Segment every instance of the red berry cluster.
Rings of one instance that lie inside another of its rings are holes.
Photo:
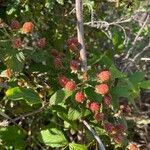
[[[65,55],[64,53],[60,52],[59,52],[55,49],[51,49],[51,52],[50,52],[52,56],[54,59],[54,65],[56,69],[62,69],[63,68],[63,64],[62,60]]]
[[[22,48],[22,46],[23,42],[22,42],[21,38],[15,38],[17,39],[13,39],[12,42],[12,47],[18,49]]]
[[[126,130],[124,125],[122,124],[113,125],[112,123],[105,123],[104,126],[105,131],[111,136],[115,143],[119,143],[118,144],[122,142],[124,138],[124,136],[125,130]]]
[[[10,26],[12,30],[15,30],[20,29],[21,25],[20,25],[19,21],[18,21],[14,19],[11,21],[11,22]]]
[[[43,48],[45,47],[46,43],[46,38],[42,38],[38,40],[37,43],[37,47],[42,49]]]
[[[76,85],[75,81],[70,80],[70,81],[67,82],[65,86],[65,89],[69,91],[71,91],[75,90],[76,86]]]
[[[72,72],[76,72],[79,68],[80,64],[79,62],[75,60],[71,60],[70,63],[70,70],[71,68]]]
[[[78,91],[75,96],[75,100],[80,103],[84,102],[85,98],[85,96],[83,92],[82,91]]]
[[[34,27],[34,26],[33,22],[26,22],[23,24],[22,31],[25,33],[29,33],[33,31]]]
[[[108,108],[109,108],[111,104],[111,100],[112,98],[110,94],[106,95],[105,95],[103,99],[103,104]]]
[[[108,71],[104,71],[100,72],[97,76],[98,76],[98,80],[101,82],[105,82],[110,80],[111,76],[111,73]]]
[[[95,86],[95,89],[96,93],[103,95],[104,95],[108,94],[109,90],[109,88],[108,84],[104,83],[103,82],[105,82],[110,80],[111,74],[109,71],[103,71],[99,73],[98,76],[98,81],[99,81],[103,83],[101,84]]]
[[[77,38],[75,37],[71,37],[73,38],[69,38],[67,41],[67,44],[70,50],[75,53],[78,54],[79,53],[79,49],[80,43],[79,43]]]
[[[66,77],[64,76],[60,76],[59,79],[59,84],[66,89],[66,90],[71,91],[75,90],[76,86],[76,85],[75,81],[70,80]]]
[[[103,95],[107,94],[109,92],[109,88],[107,84],[99,84],[101,85],[96,85],[95,88],[96,93]]]

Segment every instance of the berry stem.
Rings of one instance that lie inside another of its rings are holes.
[[[84,39],[84,34],[83,19],[83,0],[76,0],[75,3],[76,7],[76,11],[77,25],[77,31],[78,41],[81,45],[80,53],[81,65],[81,69],[85,74],[87,71],[87,58]]]

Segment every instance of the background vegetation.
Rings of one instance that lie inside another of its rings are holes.
[[[89,126],[94,129],[94,134],[98,135],[108,150],[115,149],[128,149],[133,150],[134,146],[130,146],[134,141],[141,150],[146,150],[150,148],[149,141],[150,124],[149,115],[150,103],[149,105],[150,74],[149,68],[150,54],[150,12],[150,5],[149,1],[133,0],[84,0],[83,6],[84,10],[83,14],[84,22],[84,31],[88,65],[88,80],[85,84],[83,80],[84,76],[80,70],[72,74],[69,64],[72,59],[80,59],[70,49],[67,44],[67,40],[71,37],[77,37],[76,24],[75,0],[6,0],[8,1],[0,0],[0,83],[0,149],[17,150],[31,149],[35,150],[42,149],[68,149],[73,150],[98,149],[98,145],[95,138],[87,127]],[[107,109],[103,104],[103,97],[95,92],[93,88],[97,83],[96,75],[103,70],[109,70],[112,76],[109,82],[111,97],[112,95],[111,108]],[[82,89],[84,93],[87,101],[99,103],[102,106],[100,112],[105,115],[104,119],[99,121],[93,117],[93,112],[86,107],[87,103],[79,104],[74,101],[75,92]],[[115,125],[119,124],[123,124],[126,130],[121,138],[117,136],[117,143],[115,137],[109,134],[103,126],[106,122],[110,122]],[[58,79],[62,74],[76,82],[77,86],[76,91],[68,91],[61,87]],[[24,23],[29,21],[34,24],[34,30],[30,33],[24,33],[22,27]],[[17,29],[13,29],[12,22],[18,20],[20,27]],[[42,42],[38,45],[38,40],[45,38],[46,42]],[[55,48],[59,57],[54,54]]]

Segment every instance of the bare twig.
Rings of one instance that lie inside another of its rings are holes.
[[[18,121],[16,120],[15,120],[11,118],[6,114],[4,112],[0,111],[0,115],[4,117],[5,119],[10,120],[10,121],[11,122],[15,125],[20,129],[24,131],[26,133],[28,132],[19,125],[14,121]],[[36,139],[36,137],[35,139],[32,135],[31,138],[42,150],[46,150],[45,149]],[[20,118],[18,117],[18,120],[22,118]],[[8,125],[9,123],[9,122],[7,122]]]
[[[143,30],[149,18],[149,15],[148,15],[145,21],[137,34],[132,44],[132,46],[128,51],[125,57],[125,59],[129,58],[130,55],[132,51],[135,47],[139,37]]]
[[[84,34],[83,19],[83,1],[81,0],[76,0],[76,10],[77,26],[77,30],[78,40],[81,45],[80,55],[81,61],[82,62],[81,69],[83,72],[87,72],[87,59],[85,45],[84,38]]]
[[[141,58],[142,61],[150,61],[150,58]]]
[[[134,61],[141,55],[145,52],[145,51],[150,50],[150,42],[144,49],[134,56],[136,57],[133,58],[133,62]]]
[[[96,21],[84,23],[84,25],[86,25],[96,28],[100,28],[103,32],[103,28],[105,31],[110,31],[108,30],[110,26],[116,26],[122,29],[122,30],[124,34],[125,39],[124,42],[124,46],[126,43],[127,39],[127,35],[125,30],[123,26],[120,25],[120,23],[123,23],[128,22],[132,19],[129,19],[125,21],[115,22],[109,23],[105,21]],[[109,35],[105,32],[104,32],[107,36],[108,38],[112,39],[112,37],[109,33]]]
[[[83,123],[87,128],[93,135],[95,139],[96,139],[98,144],[99,144],[99,150],[105,150],[105,148],[99,136],[95,133],[94,129],[92,129],[90,125],[84,120]]]
[[[39,109],[32,112],[31,112],[24,114],[21,115],[13,119],[9,119],[10,121],[8,123],[14,122],[13,123],[23,118],[28,117],[34,115],[43,111],[47,108],[48,104],[45,105]]]

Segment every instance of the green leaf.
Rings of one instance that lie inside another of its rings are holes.
[[[113,36],[112,40],[114,47],[117,47],[119,40],[119,36],[117,32],[115,32]]]
[[[13,54],[8,54],[5,59],[5,63],[7,66],[7,67],[11,69],[15,72],[21,72],[24,66],[25,61],[25,57],[23,53],[21,52],[17,53],[16,53],[12,55]]]
[[[94,3],[94,1],[88,0],[84,0],[83,3],[83,5],[87,6],[89,10],[89,12],[93,11]]]
[[[59,4],[64,5],[64,0],[56,0]]]
[[[112,92],[115,96],[120,97],[127,97],[127,99],[130,95],[131,91],[126,87],[122,87],[118,86],[120,87],[116,87],[112,89]]]
[[[120,71],[113,65],[111,65],[111,67],[109,69],[112,75],[112,78],[115,78],[113,79],[118,78],[122,78],[127,76]]]
[[[68,119],[73,121],[79,119],[80,119],[81,115],[81,114],[82,113],[77,110],[73,108],[70,108],[68,112]]]
[[[26,139],[25,141],[26,134],[23,132],[24,131],[15,126],[9,126],[7,127],[1,127],[0,130],[0,139],[1,141],[0,146],[2,142],[2,144],[6,149],[10,149],[8,148],[13,147],[13,149],[18,150],[24,150],[26,147]]]
[[[102,96],[101,95],[96,93],[94,88],[89,87],[85,89],[85,93],[88,98],[89,99],[93,100],[97,102],[101,103],[102,99]]]
[[[150,80],[148,80],[141,82],[139,85],[140,87],[146,89],[150,89]]]
[[[69,150],[87,150],[87,147],[84,145],[73,143],[69,143]]]
[[[42,143],[43,143],[48,146],[53,147],[63,147],[69,144],[68,143],[68,142],[63,133],[63,132],[55,128],[50,128],[52,129],[46,129],[41,131],[38,137],[39,141]]]
[[[18,100],[25,100],[31,105],[35,104],[40,103],[40,98],[38,94],[32,89],[23,88],[19,87],[13,87],[15,88],[11,88],[6,91],[6,97],[11,100],[17,101]]]
[[[138,82],[142,82],[140,81],[144,80],[144,74],[145,76],[144,72],[135,72],[135,73],[129,76],[129,79],[132,83],[134,85],[138,84]]]
[[[41,51],[35,51],[32,55],[31,57],[35,62],[40,63],[46,60],[48,56],[49,55],[45,52]]]
[[[50,101],[50,105],[56,105],[65,101],[66,99],[72,95],[72,91],[69,91],[62,89],[57,91],[51,96]]]

